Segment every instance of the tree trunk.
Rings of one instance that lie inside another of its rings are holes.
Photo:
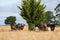
[[[13,30],[13,28],[14,30],[13,25],[9,25],[11,26],[11,30]]]
[[[29,30],[33,30],[35,26],[35,24],[29,23]]]

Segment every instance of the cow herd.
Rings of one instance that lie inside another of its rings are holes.
[[[23,29],[25,25],[26,24],[22,24],[18,23],[19,24],[16,24],[12,26],[11,25],[11,30],[23,30]]]
[[[34,30],[38,30],[45,31],[54,31],[55,29],[55,24],[51,23],[48,24],[44,23],[38,23],[37,25],[36,23]],[[26,24],[21,24],[19,23],[10,27],[12,28],[10,29],[15,30],[23,30],[25,25]]]
[[[37,30],[38,29],[42,31],[54,31],[55,29],[55,24],[53,23],[45,24],[47,23],[38,23],[37,25],[36,23],[34,30]]]

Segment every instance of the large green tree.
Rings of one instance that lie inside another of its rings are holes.
[[[16,21],[16,17],[14,16],[10,16],[5,19],[5,24],[10,25],[11,27],[12,30],[12,26],[17,22],[14,21]]]
[[[46,7],[42,4],[41,5],[41,0],[22,0],[22,5],[17,7],[19,8],[21,13],[20,14],[27,22],[29,26],[29,30],[33,30],[33,28],[34,28],[36,23],[43,21],[43,20],[45,16],[44,8]]]

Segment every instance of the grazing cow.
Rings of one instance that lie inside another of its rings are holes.
[[[46,31],[48,30],[51,31],[49,30],[54,31],[55,29],[55,24],[53,23],[45,24],[47,23],[39,23],[35,25],[35,29],[37,26],[39,30]]]
[[[39,30],[46,31],[47,31],[47,24],[43,23],[39,23],[34,26],[39,28]]]
[[[23,30],[24,26],[26,25],[24,24],[18,24],[18,28],[19,30]]]
[[[11,28],[11,30],[16,30],[17,29],[16,26],[18,25],[12,25]]]
[[[39,23],[35,25],[35,29],[37,26],[39,30],[42,30],[42,27],[40,23]]]
[[[50,23],[46,25],[49,27],[50,27],[51,31],[54,31],[55,29],[55,24],[54,23]]]
[[[15,30],[23,30],[23,29],[25,25],[26,24],[19,24],[19,23],[10,27],[12,28],[10,29]]]

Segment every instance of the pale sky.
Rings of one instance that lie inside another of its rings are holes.
[[[21,5],[21,0],[0,0],[0,25],[5,25],[4,23],[4,19],[5,21],[6,17],[11,16],[16,16],[17,20],[16,22],[18,23],[22,23],[27,24],[25,20],[23,19],[22,18],[18,13],[19,11],[17,7],[18,3],[19,4]],[[55,12],[54,9],[57,5],[59,2],[60,4],[60,0],[42,0],[42,3],[46,5],[46,6],[45,10],[49,11],[48,10]]]

